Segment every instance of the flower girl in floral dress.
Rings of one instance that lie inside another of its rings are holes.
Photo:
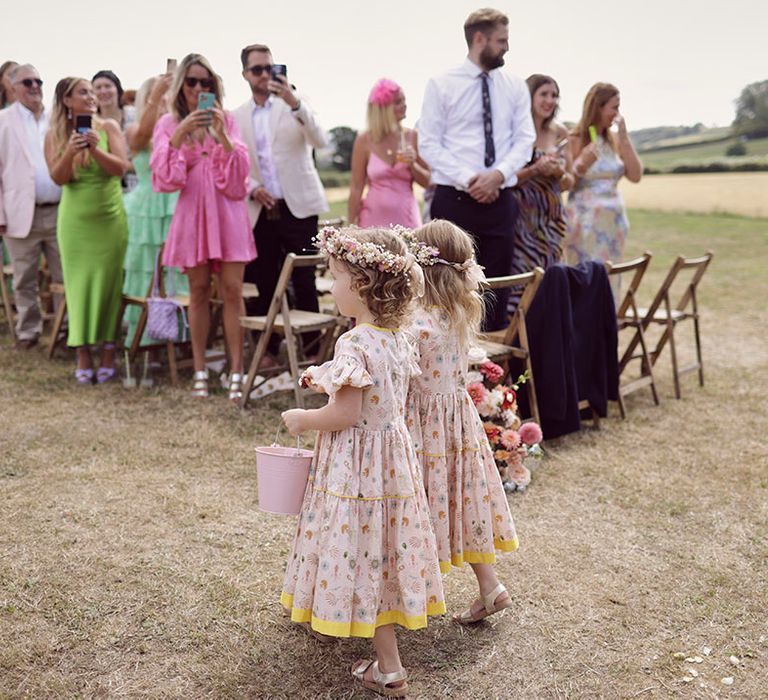
[[[407,423],[422,466],[442,572],[469,563],[477,578],[480,596],[468,609],[454,618],[458,623],[471,624],[512,605],[511,598],[497,577],[492,565],[496,559],[495,550],[510,552],[518,548],[518,539],[499,473],[479,415],[467,390],[468,353],[482,320],[483,304],[479,291],[485,278],[475,260],[472,240],[463,230],[448,221],[435,220],[417,230],[403,234],[425,275],[425,292],[412,319],[410,330],[418,342],[422,373],[412,378],[407,407]]]
[[[309,367],[301,382],[329,395],[328,405],[315,410],[291,409],[282,414],[291,435],[311,430],[320,430],[293,547],[288,560],[281,598],[293,621],[309,625],[313,632],[335,637],[372,637],[377,661],[360,661],[352,667],[352,675],[366,687],[386,696],[403,697],[407,693],[406,674],[400,662],[394,624],[410,629],[426,627],[427,616],[444,614],[445,608],[438,558],[418,462],[405,424],[404,409],[410,378],[419,371],[414,345],[398,327],[417,287],[423,285],[423,274],[400,237],[387,230],[324,229],[318,237],[318,246],[328,257],[333,280],[332,293],[340,312],[357,320],[355,328],[340,336],[333,360],[319,367]]]

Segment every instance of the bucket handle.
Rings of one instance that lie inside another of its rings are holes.
[[[281,429],[284,424],[282,417],[278,424],[273,443],[272,442],[273,446],[279,446],[279,437]],[[301,451],[301,436],[297,434],[296,439],[296,450],[297,454]]]

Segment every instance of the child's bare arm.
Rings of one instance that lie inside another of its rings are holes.
[[[318,409],[293,409],[283,412],[282,417],[291,435],[297,435],[309,430],[316,430],[333,432],[353,426],[359,418],[362,410],[363,389],[350,386],[344,386],[336,393],[326,406]]]

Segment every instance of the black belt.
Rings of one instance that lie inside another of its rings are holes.
[[[37,203],[34,205],[38,208],[46,208],[51,207],[58,206],[59,202],[46,202],[42,203]]]

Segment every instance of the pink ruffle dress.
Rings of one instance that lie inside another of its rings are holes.
[[[414,315],[409,331],[418,341],[421,372],[412,379],[407,404],[407,422],[417,454],[422,465],[426,490],[439,553],[441,571],[445,573],[466,563],[495,563],[495,550],[510,552],[518,549],[518,540],[505,491],[477,410],[466,388],[468,360],[454,333],[450,330],[446,313],[438,308],[420,309]]]
[[[287,563],[281,600],[295,622],[309,622],[316,631],[336,637],[372,637],[377,627],[394,623],[410,629],[426,627],[428,615],[441,615],[445,608],[438,558],[419,466],[405,423],[404,409],[409,379],[419,371],[414,348],[402,332],[361,324],[338,338],[333,361],[307,371],[309,379],[332,397],[343,385],[363,388],[363,410],[355,426],[335,432],[320,432],[292,550]]]
[[[153,189],[158,192],[181,191],[168,232],[163,254],[163,265],[187,269],[211,262],[214,270],[223,262],[248,262],[256,257],[256,249],[246,207],[247,183],[249,164],[247,146],[240,141],[235,119],[225,112],[226,129],[234,148],[228,152],[208,134],[203,143],[188,138],[179,149],[171,145],[170,140],[179,123],[172,115],[166,114],[158,120],[153,133],[153,148],[150,161]]]

